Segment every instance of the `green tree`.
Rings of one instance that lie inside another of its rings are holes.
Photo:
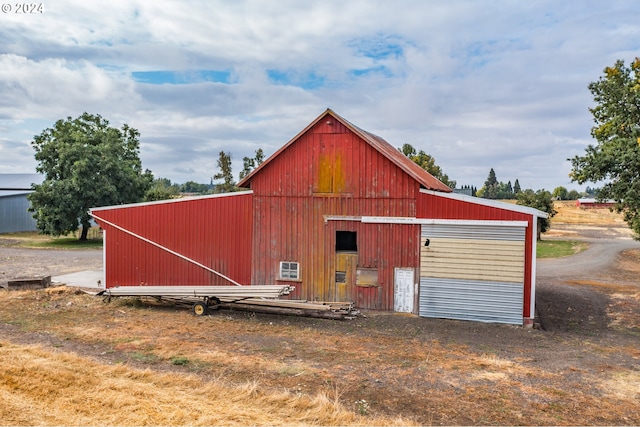
[[[497,199],[498,197],[499,184],[497,180],[495,172],[493,168],[491,168],[488,176],[485,182],[483,187],[480,191],[482,195],[481,197],[489,199]]]
[[[177,184],[172,184],[170,180],[166,178],[158,178],[153,180],[152,185],[146,193],[144,199],[146,201],[150,201],[165,200],[175,198],[179,196],[179,189]]]
[[[214,192],[217,193],[221,193],[232,192],[237,190],[236,184],[233,177],[232,168],[232,161],[231,154],[221,151],[219,154],[219,158],[217,162],[217,166],[219,170],[219,172],[213,176],[213,180],[223,180],[223,183],[216,185]]]
[[[565,187],[561,186],[555,188],[552,194],[553,198],[557,200],[569,200],[568,195],[568,191]]]
[[[553,201],[551,193],[543,189],[536,192],[531,189],[529,189],[519,192],[516,204],[534,208],[549,214],[549,218],[538,218],[537,239],[540,240],[541,234],[547,231],[550,227],[550,219],[558,212],[553,209]]]
[[[405,143],[402,147],[397,149],[400,151],[411,160],[450,188],[454,189],[456,186],[456,181],[450,179],[435,162],[435,158],[421,150],[417,153],[416,150],[411,144]]]
[[[596,125],[590,130],[598,144],[588,146],[584,155],[569,159],[572,164],[571,179],[581,184],[588,182],[603,182],[604,186],[597,191],[597,199],[602,200],[611,199],[615,201],[615,210],[624,214],[624,219],[634,232],[636,238],[640,240],[640,58],[636,58],[629,67],[625,66],[623,61],[618,60],[613,67],[607,67],[598,81],[589,84],[589,89],[593,96],[596,106],[590,109]]]
[[[199,183],[192,181],[188,181],[179,187],[180,192],[186,193],[190,193],[205,194],[209,192],[209,187],[207,184]]]
[[[581,195],[577,190],[573,189],[574,190],[570,190],[567,195],[567,199],[565,200],[576,200],[580,198],[581,196]]]
[[[259,149],[255,151],[255,155],[253,158],[245,157],[243,159],[243,169],[239,175],[240,181],[247,176],[264,161],[264,155],[263,151],[260,147]]]
[[[514,195],[517,199],[517,195],[521,192],[521,187],[518,179],[516,179],[514,183],[513,189]]]
[[[58,120],[52,128],[45,129],[40,135],[35,136],[31,144],[35,150],[36,170],[46,177],[41,184],[33,186],[34,192],[29,195],[33,214],[40,232],[51,235],[62,235],[82,229],[80,240],[86,240],[91,218],[88,212],[90,208],[109,205],[115,205],[142,201],[154,178],[149,171],[143,171],[139,155],[139,132],[125,124],[121,129],[110,127],[109,122],[98,115],[85,113],[74,119]]]

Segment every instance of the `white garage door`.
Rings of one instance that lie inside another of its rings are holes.
[[[419,314],[424,317],[444,318],[498,323],[523,324],[524,267],[525,263],[525,227],[522,222],[502,222],[498,225],[487,220],[468,225],[464,225],[454,222],[450,224],[426,224],[422,226],[421,237],[421,254]]]

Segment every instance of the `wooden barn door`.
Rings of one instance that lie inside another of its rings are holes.
[[[335,301],[353,301],[354,297],[354,290],[356,283],[358,259],[357,244],[357,233],[354,231],[336,231],[335,262],[335,268],[333,272],[333,281]]]

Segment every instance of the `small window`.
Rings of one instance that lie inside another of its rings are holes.
[[[349,231],[336,231],[336,252],[344,251],[357,252],[357,233]]]
[[[342,271],[336,271],[335,276],[335,282],[338,283],[342,284],[346,283],[346,272]]]
[[[280,278],[284,280],[298,280],[300,275],[299,274],[299,263],[295,262],[290,262],[280,262]]]

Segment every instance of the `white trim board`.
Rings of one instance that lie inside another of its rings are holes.
[[[187,202],[206,199],[224,197],[231,197],[249,194],[253,194],[253,190],[246,190],[248,191],[243,191],[228,193],[223,193],[210,195],[194,196],[189,196],[173,199],[160,200],[156,201],[125,204],[90,208],[90,212],[98,212],[104,210],[111,210],[116,209],[138,207],[155,205],[173,203]]]
[[[324,216],[324,221],[355,221],[365,223],[396,224],[419,225],[444,225],[477,226],[485,225],[511,227],[528,227],[528,221],[481,220],[467,220],[445,219],[418,218],[412,217],[395,217],[373,216],[347,216],[328,215]]]

